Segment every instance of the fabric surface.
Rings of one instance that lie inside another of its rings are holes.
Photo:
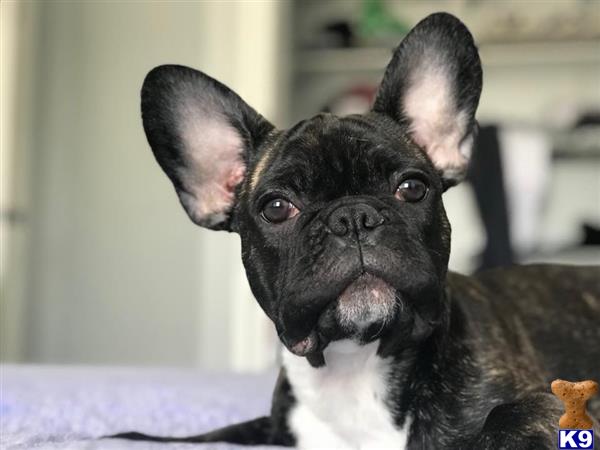
[[[179,436],[199,434],[209,430],[266,414],[269,409],[271,394],[277,373],[259,375],[209,374],[191,370],[53,366],[3,365],[0,369],[0,448],[8,450],[35,449],[103,450],[132,449],[189,449],[196,448],[221,450],[248,448],[227,444],[170,444],[104,439],[97,438],[104,435],[133,430],[149,434]]]

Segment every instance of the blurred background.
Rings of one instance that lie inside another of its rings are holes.
[[[230,86],[267,118],[282,127],[323,110],[344,114],[367,110],[392,50],[411,27],[430,12],[447,11],[456,14],[471,28],[480,49],[484,73],[484,87],[478,115],[482,127],[468,181],[444,194],[453,230],[452,269],[466,273],[513,262],[543,261],[600,264],[600,2],[595,0],[517,1],[474,0],[452,1],[320,0],[164,2],[148,1],[1,1],[1,311],[0,318],[1,360],[10,362],[201,367],[210,370],[258,371],[274,365],[277,345],[272,328],[252,298],[240,261],[238,236],[196,228],[181,209],[171,185],[154,160],[144,137],[139,112],[139,90],[145,74],[157,64],[176,63],[199,68]]]

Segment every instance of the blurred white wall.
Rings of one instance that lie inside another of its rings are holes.
[[[15,211],[25,209],[26,196],[13,168],[24,163],[19,157],[23,155],[23,139],[19,139],[18,126],[20,115],[19,101],[24,100],[20,87],[19,79],[23,79],[23,70],[14,70],[19,64],[19,53],[27,49],[29,40],[19,38],[32,35],[31,18],[21,12],[18,4],[14,2],[0,4],[0,164],[0,278],[2,282],[0,292],[0,348],[3,355],[16,359],[22,352],[21,326],[24,309],[23,302],[18,300],[23,296],[22,288],[25,284],[21,278],[23,272],[17,269],[22,266],[27,239],[24,226],[19,227]],[[23,28],[31,33],[21,36]],[[9,261],[19,261],[19,264],[9,264]],[[26,66],[26,59],[20,61]],[[13,283],[5,283],[10,278]]]
[[[139,90],[145,73],[157,64],[177,63],[199,68],[232,87],[260,112],[279,125],[287,125],[286,111],[299,118],[315,111],[347,80],[358,77],[377,82],[390,53],[385,48],[379,69],[353,73],[344,51],[339,72],[311,73],[303,64],[312,62],[319,50],[290,62],[291,23],[297,32],[307,25],[360,7],[360,2],[317,1],[314,16],[302,0],[303,13],[291,19],[289,1],[123,2],[22,2],[2,0],[2,93],[1,206],[2,210],[0,320],[1,359],[14,361],[182,365],[221,369],[260,369],[273,361],[275,341],[271,327],[251,297],[239,258],[239,241],[236,235],[199,229],[191,223],[179,205],[171,185],[156,164],[143,134],[139,111]],[[600,63],[593,42],[558,44],[494,44],[481,46],[485,84],[478,117],[482,120],[545,125],[565,103],[600,105]],[[598,165],[582,168],[563,163],[554,173],[544,227],[539,235],[566,245],[576,240],[576,226],[591,214],[599,218]],[[470,190],[464,185],[449,191],[444,200],[453,226],[452,268],[470,271],[484,238]],[[416,20],[434,9],[449,9],[463,2],[388,2]],[[289,64],[294,61],[299,80],[311,90],[289,89]],[[531,14],[539,12],[534,3],[522,6]],[[547,8],[564,8],[563,4],[545,2]],[[477,36],[478,21],[467,21]]]
[[[253,3],[201,2],[168,4],[161,2],[22,2],[22,13],[34,16],[37,36],[32,80],[25,90],[34,93],[27,130],[32,140],[26,148],[30,161],[13,168],[31,186],[31,204],[24,210],[31,239],[26,260],[19,269],[26,274],[24,293],[15,293],[6,303],[23,305],[23,316],[6,319],[20,321],[15,335],[20,350],[2,354],[4,359],[44,362],[159,364],[257,370],[272,361],[272,330],[252,299],[241,267],[237,236],[201,230],[193,225],[180,207],[172,187],[155,162],[143,134],[139,110],[139,92],[144,75],[157,64],[177,63],[199,68],[228,84],[268,117],[280,122],[286,99],[280,92],[285,84],[285,70],[280,70],[279,54],[285,51],[285,40],[280,37],[280,18],[286,14],[284,2]],[[2,285],[18,284],[16,279],[5,278]],[[241,354],[239,342],[247,343]]]

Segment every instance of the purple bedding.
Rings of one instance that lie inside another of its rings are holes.
[[[3,365],[0,370],[0,446],[3,450],[40,449],[111,449],[213,449],[217,450],[247,448],[228,444],[169,444],[100,439],[99,436],[130,430],[160,435],[191,435],[265,414],[268,410],[276,374],[255,375],[209,374],[190,370],[55,366]]]

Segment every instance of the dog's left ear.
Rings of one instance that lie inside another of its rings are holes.
[[[440,173],[446,187],[456,184],[465,176],[476,129],[475,112],[478,104],[482,86],[482,73],[479,55],[471,34],[464,24],[454,16],[446,13],[437,13],[429,16],[416,25],[395,50],[393,57],[387,68],[372,110],[388,115],[406,127],[414,142],[424,150]]]

